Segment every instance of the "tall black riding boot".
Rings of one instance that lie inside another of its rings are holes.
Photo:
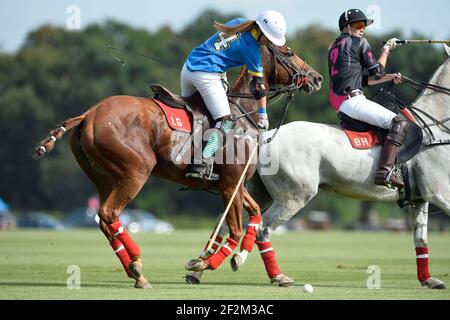
[[[399,176],[393,169],[395,165],[395,161],[399,146],[392,141],[386,139],[383,146],[380,157],[378,170],[376,171],[375,180],[375,184],[379,185],[396,187],[400,189],[404,187],[404,183],[401,174]]]
[[[393,118],[392,125],[383,145],[379,161],[379,167],[375,176],[375,184],[402,189],[404,185],[403,179],[401,173],[394,169],[397,152],[405,140],[408,126],[408,121],[403,115],[399,114]]]

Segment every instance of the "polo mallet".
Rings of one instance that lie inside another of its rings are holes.
[[[450,40],[397,40],[396,43],[399,44],[450,44]],[[383,44],[385,44],[387,43],[386,39],[384,42],[383,40]]]
[[[208,246],[207,247],[205,251],[209,252],[212,247],[214,242],[213,239],[215,239],[222,225],[224,220],[227,215],[230,208],[240,186],[243,182],[246,173],[248,169],[252,159],[256,152],[258,148],[258,143],[256,143],[256,144],[243,171],[230,200],[225,210],[222,215],[221,219],[217,225],[215,230],[212,236],[209,240]]]

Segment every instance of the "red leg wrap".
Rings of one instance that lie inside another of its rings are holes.
[[[256,241],[256,245],[257,244],[266,269],[266,271],[270,279],[271,279],[280,274],[281,274],[281,272],[276,261],[275,256],[275,252],[272,246],[271,242],[262,242]]]
[[[119,240],[124,246],[130,258],[133,260],[137,257],[140,257],[140,250],[139,246],[135,243],[124,227],[122,225],[120,221],[115,222],[115,223],[108,225],[108,228],[112,234],[113,235],[119,239]]]
[[[125,248],[120,241],[116,238],[110,242],[110,244],[115,253],[120,260],[121,263],[124,269],[128,276],[128,277],[132,278],[132,276],[128,269],[129,263],[130,265],[131,260]]]
[[[261,215],[256,215],[258,216],[249,216],[249,223],[246,230],[245,234],[240,247],[240,250],[252,251],[254,243],[255,243],[256,239],[256,234],[262,219],[261,220]]]
[[[429,258],[428,257],[428,248],[426,247],[417,247],[415,248],[416,252],[416,256],[417,272],[418,280],[422,282],[430,278],[431,276],[428,267]]]
[[[237,246],[238,242],[230,238],[227,238],[227,240],[217,252],[213,254],[205,260],[212,269],[215,270],[232,252]]]

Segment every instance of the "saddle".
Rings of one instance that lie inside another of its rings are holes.
[[[207,109],[201,96],[197,91],[191,97],[183,97],[175,94],[160,84],[151,84],[150,87],[154,93],[153,100],[160,106],[166,117],[169,126],[173,129],[191,133],[195,131],[198,125],[202,126],[204,130],[210,129],[214,122]],[[187,118],[191,126],[185,126],[186,122]],[[190,129],[186,131],[186,127]]]
[[[150,84],[150,87],[154,93],[154,99],[157,99],[170,106],[174,108],[178,108],[183,109],[190,103],[189,98],[187,98],[174,94],[169,90],[163,86],[159,84]]]

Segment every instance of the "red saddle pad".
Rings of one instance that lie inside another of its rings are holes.
[[[157,99],[153,99],[160,107],[164,113],[166,117],[167,122],[170,127],[175,130],[191,133],[192,131],[192,126],[193,122],[192,119],[192,115],[185,109],[174,108],[167,105],[161,101]]]
[[[358,149],[367,149],[371,148],[377,144],[379,143],[379,141],[377,137],[373,131],[361,132],[357,132],[344,129],[343,129],[349,139],[350,142],[353,148]]]

